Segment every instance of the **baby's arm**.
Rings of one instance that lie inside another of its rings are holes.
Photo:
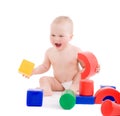
[[[49,60],[47,52],[46,52],[43,63],[37,67],[33,69],[32,75],[39,74],[41,74],[48,71],[50,67],[51,64]]]

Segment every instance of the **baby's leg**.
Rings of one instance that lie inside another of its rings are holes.
[[[60,91],[64,90],[63,86],[53,77],[49,77],[45,76],[47,77],[41,77],[39,83],[40,81],[40,88],[43,89],[45,97],[46,96],[51,96],[53,93],[53,91]]]
[[[70,90],[74,91],[74,92],[77,96],[79,92],[79,84],[77,83],[73,83],[70,88]]]
[[[50,77],[44,76],[46,77],[41,77],[39,81],[40,85],[40,90],[41,88],[44,92],[44,95],[47,96],[51,96],[52,94],[51,85],[51,81]]]
[[[71,86],[70,89],[74,91],[76,95],[77,95],[79,91],[79,87],[80,77],[80,73],[78,73],[74,78]]]

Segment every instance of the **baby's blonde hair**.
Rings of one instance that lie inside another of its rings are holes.
[[[68,25],[70,30],[71,30],[71,33],[73,33],[73,22],[70,17],[66,16],[59,16],[57,17],[53,20],[52,24],[67,24]]]

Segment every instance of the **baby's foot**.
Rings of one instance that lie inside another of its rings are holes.
[[[79,91],[74,89],[70,89],[74,92],[75,95],[79,95]]]
[[[38,87],[35,89],[42,89],[43,91],[43,95],[46,96],[52,96],[53,92],[49,89],[45,89]]]
[[[50,90],[43,90],[44,94],[44,96],[52,96],[53,94],[54,93]]]
[[[76,94],[74,95],[79,95],[79,91],[77,86],[72,86],[70,89]]]

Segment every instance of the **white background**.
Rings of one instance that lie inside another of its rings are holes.
[[[76,105],[72,110],[66,111],[61,109],[57,103],[58,97],[59,95],[55,94],[52,98],[44,98],[44,102],[43,107],[35,108],[26,106],[26,90],[29,88],[34,88],[39,85],[38,80],[43,75],[34,76],[29,79],[23,78],[21,74],[18,73],[18,69],[21,62],[24,58],[33,62],[38,65],[42,62],[46,49],[51,46],[49,39],[49,30],[51,21],[57,16],[61,15],[65,15],[70,16],[74,23],[74,35],[73,40],[70,42],[85,51],[89,51],[93,52],[96,56],[101,66],[101,70],[100,73],[90,78],[94,80],[95,86],[95,91],[98,90],[100,85],[111,85],[115,86],[120,91],[120,57],[119,53],[120,46],[119,42],[120,38],[120,0],[1,0],[0,3],[0,105],[1,107],[0,114],[4,115],[7,113],[11,115],[24,115],[28,116],[33,115],[40,116],[41,114],[46,115],[58,115],[56,114],[65,115],[70,115],[70,114],[87,116],[88,114],[94,116],[101,116],[100,105]],[[52,69],[46,75],[51,75]]]

